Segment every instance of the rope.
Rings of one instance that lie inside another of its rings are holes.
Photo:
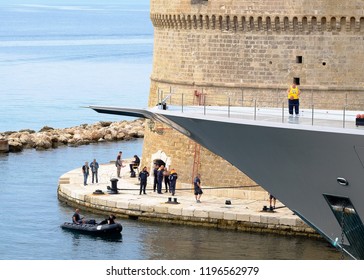
[[[205,190],[225,189],[237,189],[253,187],[258,187],[261,185],[251,185],[249,186],[244,186],[220,187],[216,187],[202,188]],[[140,189],[129,188],[127,189],[117,188],[117,190],[128,191],[139,191]],[[193,188],[179,188],[181,189],[176,189],[177,192],[177,190],[179,191],[190,190]],[[153,190],[153,188],[146,188],[146,190]],[[166,187],[163,184],[162,189]]]

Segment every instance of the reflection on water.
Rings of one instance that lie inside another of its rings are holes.
[[[67,230],[64,230],[65,234],[65,235],[69,235],[70,239],[71,238],[74,245],[75,246],[79,246],[81,238],[82,239],[89,239],[89,241],[94,242],[102,241],[109,242],[113,242],[117,243],[122,242],[122,234],[120,233],[111,235],[103,236],[97,236],[75,232]]]
[[[237,259],[265,259],[269,260],[274,259],[340,259],[340,254],[333,248],[329,247],[326,242],[297,237],[287,237],[270,234],[247,233],[234,231],[202,228],[189,227],[177,225],[166,225],[150,225],[151,228],[147,238],[144,239],[143,249],[147,259],[174,259],[178,260],[189,259],[195,260],[200,259],[222,260]]]

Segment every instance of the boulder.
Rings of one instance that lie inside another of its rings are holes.
[[[47,131],[54,130],[54,128],[47,126],[42,127],[39,131],[39,132],[43,132]]]
[[[44,150],[52,148],[52,141],[50,137],[44,134],[38,134],[38,136],[39,137],[35,138],[34,145],[35,149],[38,150]]]
[[[5,153],[9,152],[9,145],[8,140],[0,140],[0,153]]]
[[[8,143],[9,145],[9,152],[21,152],[23,150],[23,146],[20,141],[19,141],[15,139],[11,139],[11,141],[10,139]]]
[[[19,140],[25,148],[29,148],[33,147],[34,143],[33,139],[34,137],[30,134],[27,132],[25,132],[20,135]]]
[[[21,133],[22,133],[26,132],[30,134],[36,133],[34,132],[36,131],[29,129],[23,129],[18,131]]]
[[[110,121],[101,121],[98,123],[102,126],[100,127],[108,127],[113,123]]]

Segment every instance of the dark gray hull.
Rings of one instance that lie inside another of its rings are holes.
[[[276,197],[283,203],[326,238],[330,243],[343,249],[354,258],[364,259],[364,233],[362,221],[364,214],[364,134],[362,130],[315,127],[311,126],[295,126],[288,124],[272,123],[178,113],[166,110],[144,110],[135,110],[136,116],[144,116],[171,126],[231,163]],[[113,113],[122,114],[126,109],[130,114],[130,109],[112,108]],[[101,109],[93,107],[96,111],[105,112],[105,108]]]

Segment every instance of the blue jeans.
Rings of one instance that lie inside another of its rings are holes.
[[[84,185],[87,185],[87,179],[89,174],[88,173],[84,173]]]
[[[96,172],[92,172],[92,183],[94,183],[94,177],[96,177],[96,183],[98,183],[98,173]]]
[[[162,182],[163,178],[157,178],[157,193],[162,193]]]
[[[169,192],[173,194],[174,196],[175,193],[176,181],[170,181],[170,185]]]

